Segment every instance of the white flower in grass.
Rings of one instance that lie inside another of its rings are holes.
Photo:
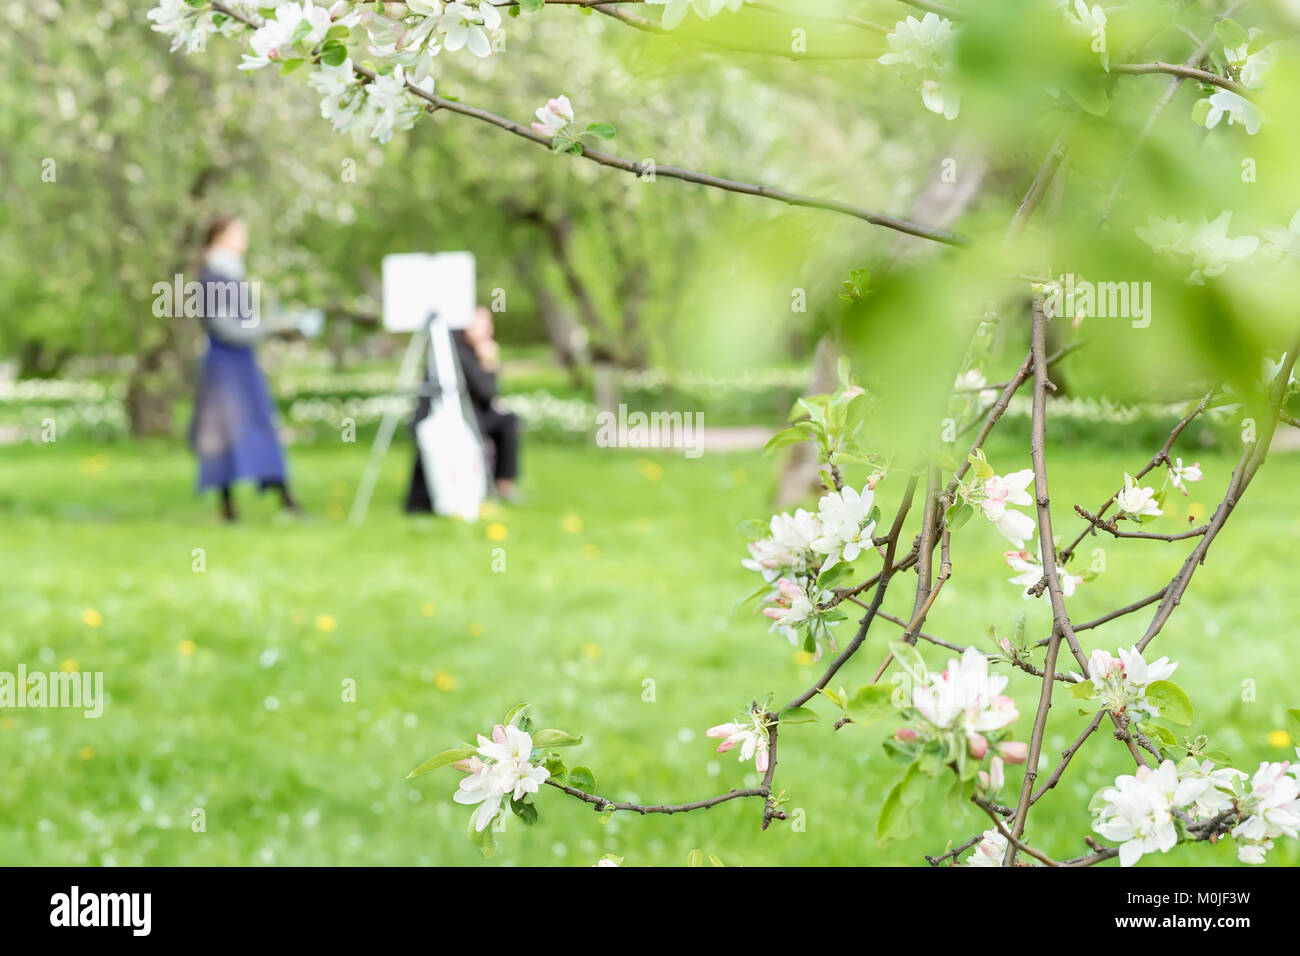
[[[477,7],[455,0],[447,5],[437,24],[444,36],[443,45],[446,50],[453,52],[466,48],[477,57],[485,58],[491,55],[492,49],[489,32],[500,27],[501,17],[495,6],[490,3],[480,3]]]
[[[821,568],[828,569],[839,561],[852,562],[865,550],[870,549],[875,522],[868,519],[874,504],[874,491],[865,485],[861,493],[850,487],[820,498],[818,518],[821,528],[821,535],[812,541],[812,548],[829,556]]]
[[[982,734],[1007,727],[1020,716],[1012,699],[1002,694],[1009,680],[1005,675],[989,674],[988,659],[974,647],[966,648],[960,659],[949,659],[947,669],[941,672],[927,672],[924,681],[912,691],[912,704],[925,720],[937,729],[958,731],[966,736],[973,755],[981,759],[989,746]]]
[[[954,56],[955,31],[952,22],[929,11],[920,21],[911,16],[897,23],[893,31],[887,37],[891,50],[877,59],[882,65],[899,65],[906,76],[919,76],[922,99],[927,109],[951,120],[958,116],[960,108],[960,93],[955,89],[952,77]]]
[[[1148,664],[1135,646],[1126,651],[1121,646],[1116,657],[1101,649],[1094,650],[1089,659],[1088,677],[1093,683],[1095,697],[1103,701],[1107,709],[1116,714],[1127,710],[1139,715],[1159,716],[1158,708],[1146,699],[1146,689],[1151,683],[1168,679],[1179,665],[1170,662],[1169,657],[1162,657]]]
[[[538,792],[541,785],[550,775],[544,767],[532,765],[529,761],[533,747],[531,736],[514,725],[495,725],[490,739],[478,734],[477,755],[454,765],[469,774],[460,783],[452,799],[461,804],[478,805],[473,816],[475,831],[480,832],[488,826],[500,811],[504,800],[508,797],[519,800],[528,794]]]
[[[986,517],[994,523],[1000,533],[1019,549],[1023,548],[1024,540],[1034,533],[1035,521],[1027,515],[1010,509],[1008,505],[1033,505],[1033,498],[1025,491],[1035,476],[1030,468],[1003,476],[993,475],[984,482],[984,498],[979,503]]]
[[[715,752],[724,753],[740,746],[739,760],[743,762],[751,759],[755,759],[755,769],[760,773],[766,773],[769,763],[769,741],[767,725],[761,712],[750,712],[744,722],[730,722],[709,728],[706,732],[707,737],[725,739],[717,748]]]
[[[1125,487],[1116,495],[1116,505],[1119,512],[1132,517],[1151,516],[1158,516],[1164,514],[1155,501],[1155,491],[1151,486],[1139,487],[1135,479],[1126,472],[1124,476]]]
[[[775,581],[785,569],[795,573],[803,573],[815,567],[820,562],[812,543],[822,535],[820,520],[814,515],[803,509],[797,509],[794,515],[783,513],[773,516],[769,522],[770,537],[751,542],[748,547],[751,557],[741,562],[743,567],[762,573],[767,581]]]
[[[968,860],[967,865],[973,867],[1001,867],[1007,847],[1007,840],[995,827],[983,832],[981,840]]]
[[[1201,481],[1203,477],[1198,461],[1184,467],[1182,458],[1177,458],[1175,463],[1169,465],[1169,474],[1171,483],[1185,495],[1189,494],[1185,483]]]
[[[555,136],[574,122],[574,113],[570,100],[562,95],[557,97],[549,99],[545,105],[536,110],[537,121],[531,124],[533,129],[544,136]]]
[[[1300,781],[1288,773],[1289,762],[1272,763],[1264,762],[1252,777],[1250,793],[1243,802],[1242,810],[1250,814],[1234,827],[1231,833],[1238,843],[1238,859],[1248,863],[1263,863],[1265,852],[1273,847],[1273,838],[1281,836],[1296,838],[1300,833]]]

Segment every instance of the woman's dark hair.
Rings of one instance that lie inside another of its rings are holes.
[[[239,220],[238,216],[226,214],[222,214],[211,219],[206,228],[204,239],[204,248],[206,249],[212,246],[216,239],[235,222]]]

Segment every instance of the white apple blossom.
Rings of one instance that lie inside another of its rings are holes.
[[[744,567],[762,573],[767,581],[775,581],[785,571],[802,574],[818,566],[821,561],[811,542],[822,534],[819,518],[804,509],[797,509],[793,515],[782,513],[772,517],[769,524],[770,537],[751,542],[748,547],[751,557],[741,562]]]
[[[925,108],[950,120],[958,116],[960,108],[960,93],[955,89],[954,74],[954,49],[956,33],[952,22],[929,11],[920,21],[911,16],[897,23],[893,31],[887,37],[891,50],[878,58],[880,64],[901,66],[904,78],[919,78],[922,98]]]
[[[1238,843],[1238,858],[1246,863],[1263,863],[1265,852],[1273,847],[1273,838],[1280,836],[1300,837],[1300,781],[1286,772],[1291,764],[1287,762],[1274,763],[1264,762],[1251,778],[1250,793],[1241,803],[1242,813],[1248,815],[1232,829],[1231,834]]]
[[[1156,771],[1144,766],[1137,769],[1136,775],[1119,775],[1114,785],[1101,793],[1103,805],[1099,807],[1093,829],[1107,839],[1120,843],[1119,857],[1122,867],[1133,866],[1144,854],[1158,851],[1165,854],[1177,843],[1177,833],[1172,810],[1180,803],[1179,780],[1176,766],[1172,760],[1165,760]],[[1196,789],[1189,785],[1185,791]]]
[[[347,59],[337,66],[322,65],[308,76],[309,87],[322,94],[321,113],[323,118],[330,121],[337,132],[349,132],[354,119],[364,104],[366,96],[365,90],[354,72],[351,60]]]
[[[572,105],[567,96],[561,95],[547,100],[545,105],[536,110],[537,121],[531,124],[533,129],[543,135],[554,137],[570,126],[574,121],[574,113]]]
[[[1109,58],[1106,42],[1106,28],[1107,20],[1104,10],[1098,5],[1094,4],[1091,8],[1082,0],[1074,0],[1073,9],[1068,2],[1062,4],[1067,25],[1072,32],[1086,42],[1091,50],[1099,54],[1103,68],[1108,71],[1109,67]]]
[[[1027,515],[1010,509],[1008,505],[1031,505],[1033,500],[1026,490],[1035,476],[1030,468],[1003,476],[992,476],[983,482],[983,497],[979,504],[988,520],[994,523],[1000,533],[1019,549],[1023,548],[1025,539],[1034,533],[1035,521]]]
[[[243,29],[244,25],[236,19],[228,18],[222,25],[218,26],[215,12],[209,9],[192,7],[183,0],[161,0],[145,15],[153,24],[152,29],[172,37],[171,52],[181,50],[187,54],[204,50],[207,38],[218,33],[228,35]],[[252,0],[231,0],[227,5],[234,12],[248,16],[255,15],[257,3]]]
[[[1176,459],[1176,462],[1168,466],[1170,480],[1172,485],[1180,490],[1185,495],[1189,494],[1185,483],[1202,481],[1203,475],[1198,462],[1184,466],[1181,457]]]
[[[994,400],[997,394],[995,390],[986,388],[987,379],[979,368],[972,368],[958,375],[954,382],[954,390],[959,392],[976,394],[980,402],[986,404]]]
[[[1121,647],[1116,658],[1103,649],[1095,649],[1089,658],[1088,679],[1092,681],[1094,690],[1093,697],[1102,700],[1107,710],[1117,714],[1127,711],[1139,715],[1159,716],[1158,707],[1146,699],[1146,689],[1151,683],[1168,679],[1179,665],[1170,662],[1168,657],[1162,657],[1148,664],[1135,646],[1126,651]]]
[[[1039,555],[1025,550],[1003,552],[1003,557],[1010,568],[1018,573],[1008,581],[1023,587],[1023,597],[1031,598],[1030,589],[1036,585],[1043,576],[1043,564]],[[1066,567],[1058,563],[1057,568],[1057,578],[1064,597],[1071,598],[1084,579],[1079,575],[1071,574]],[[1050,602],[1050,595],[1045,588],[1040,597]]]
[[[1250,28],[1248,35],[1248,42],[1235,48],[1224,47],[1224,58],[1231,70],[1237,74],[1238,81],[1244,86],[1250,89],[1260,89],[1264,84],[1264,77],[1273,63],[1275,51],[1271,45],[1266,45],[1252,53],[1250,51],[1251,44],[1262,34],[1258,28]]]
[[[1262,111],[1252,102],[1234,91],[1221,89],[1207,97],[1208,107],[1205,116],[1204,123],[1207,129],[1214,129],[1225,116],[1229,125],[1243,125],[1248,135],[1255,135],[1262,125],[1264,118]]]
[[[778,582],[778,589],[776,597],[776,606],[764,609],[764,614],[775,622],[775,626],[788,633],[793,644],[795,640],[794,630],[816,616],[816,608],[803,588],[786,578],[781,578]]]
[[[865,550],[870,550],[875,521],[868,518],[874,507],[874,492],[868,485],[860,493],[849,486],[820,498],[818,517],[822,534],[811,542],[814,549],[828,556],[821,570],[831,568],[839,561],[852,562]]]
[[[1124,473],[1124,488],[1115,496],[1117,510],[1121,513],[1135,518],[1145,516],[1158,516],[1164,514],[1155,501],[1155,491],[1151,486],[1139,487],[1135,479],[1127,473]]]
[[[473,815],[475,832],[482,832],[500,812],[504,800],[508,797],[518,800],[531,793],[537,793],[550,774],[544,767],[534,766],[529,762],[533,747],[531,735],[513,725],[497,725],[493,728],[491,740],[479,734],[477,755],[454,765],[469,774],[460,783],[452,799],[461,804],[478,805]]]
[[[702,19],[709,19],[726,9],[734,12],[740,10],[746,0],[644,0],[647,4],[665,6],[660,25],[667,30],[675,29],[685,18],[687,13],[692,10]]]
[[[992,828],[983,832],[981,840],[968,860],[967,865],[973,867],[1001,867],[1007,847],[1007,840],[998,829]]]
[[[472,5],[462,0],[454,0],[447,4],[438,22],[438,28],[444,34],[443,45],[446,50],[453,52],[466,48],[477,57],[486,58],[493,52],[490,33],[501,27],[500,13],[492,3],[484,2]]]
[[[982,759],[988,745],[982,734],[1007,727],[1019,717],[1013,700],[1002,693],[1009,681],[1005,675],[989,674],[988,659],[974,647],[968,647],[959,659],[949,659],[947,668],[941,672],[927,672],[924,679],[912,692],[912,705],[931,726],[942,731],[953,731],[964,734],[974,756]]]
[[[1195,757],[1189,756],[1178,763],[1179,781],[1185,784],[1182,793],[1187,814],[1194,823],[1211,819],[1221,812],[1231,808],[1238,783],[1246,778],[1246,774],[1232,768],[1216,768],[1211,760],[1198,761]]]
[[[706,732],[706,737],[717,738],[724,738],[715,751],[723,754],[740,745],[739,761],[743,762],[751,759],[755,759],[755,769],[760,773],[764,773],[768,770],[769,756],[769,741],[767,725],[761,711],[751,711],[743,722],[730,722],[709,728]]]
[[[1266,226],[1261,229],[1265,243],[1262,252],[1271,259],[1284,260],[1300,259],[1300,210],[1297,210],[1287,226]]]
[[[1184,224],[1175,217],[1162,218],[1150,216],[1146,227],[1137,227],[1134,232],[1158,253],[1170,258],[1190,257],[1193,262],[1193,269],[1188,278],[1192,283],[1202,283],[1205,278],[1221,275],[1231,262],[1247,258],[1255,252],[1260,241],[1256,236],[1228,237],[1232,213],[1224,210],[1213,222],[1202,216],[1198,222]]]

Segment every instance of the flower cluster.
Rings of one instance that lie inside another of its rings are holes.
[[[541,784],[547,780],[549,773],[544,767],[535,766],[530,762],[533,750],[532,736],[514,724],[498,725],[493,728],[491,740],[478,734],[477,755],[453,764],[455,768],[468,774],[460,783],[453,797],[456,803],[478,805],[472,817],[475,832],[483,832],[501,812],[504,799],[521,800],[529,794],[538,792]]]
[[[244,28],[241,23],[207,8],[195,8],[184,0],[159,0],[158,4],[147,12],[147,17],[153,24],[152,29],[172,38],[171,52],[182,50],[187,54],[205,51],[207,38],[215,34],[232,35]],[[252,0],[228,0],[227,7],[237,13],[249,16],[256,14],[257,3]]]
[[[887,37],[891,50],[878,58],[880,64],[900,67],[905,79],[918,82],[923,103],[927,109],[950,120],[958,116],[960,108],[960,94],[955,85],[954,51],[956,31],[952,22],[929,11],[920,21],[911,16],[899,22]]]
[[[984,735],[1007,727],[1019,717],[1014,701],[1002,693],[1008,682],[1006,675],[990,674],[987,658],[975,648],[968,647],[959,659],[950,659],[947,668],[941,672],[927,672],[924,681],[913,689],[911,702],[913,707],[935,732],[960,734],[965,740],[972,756],[982,760],[989,748],[989,741]]]
[[[1250,257],[1258,249],[1259,239],[1254,236],[1228,237],[1232,213],[1224,210],[1213,222],[1202,216],[1198,222],[1185,223],[1172,216],[1163,219],[1155,216],[1149,217],[1147,227],[1136,227],[1136,234],[1159,254],[1170,259],[1191,259],[1192,270],[1187,279],[1194,283],[1203,283],[1205,278],[1222,275],[1231,263]]]
[[[1147,688],[1155,682],[1167,680],[1179,665],[1170,662],[1168,657],[1162,657],[1148,664],[1136,646],[1125,651],[1121,646],[1116,657],[1101,649],[1094,650],[1089,658],[1088,679],[1091,683],[1092,698],[1101,701],[1103,707],[1115,714],[1129,713],[1154,717],[1159,716],[1159,707],[1147,698]]]
[[[740,746],[739,761],[744,762],[753,758],[757,772],[765,774],[769,765],[769,737],[767,715],[758,707],[749,712],[743,720],[725,723],[709,728],[706,732],[706,737],[724,739],[715,752],[724,753]]]
[[[1252,777],[1233,768],[1216,768],[1212,761],[1190,756],[1177,763],[1165,759],[1158,768],[1140,767],[1134,775],[1122,775],[1094,799],[1095,832],[1118,843],[1121,866],[1131,866],[1145,853],[1169,851],[1189,827],[1211,828],[1224,814],[1234,814],[1238,821],[1229,832],[1237,845],[1238,859],[1247,863],[1262,863],[1276,836],[1300,836],[1300,765],[1263,762]]]
[[[860,492],[850,487],[821,497],[817,515],[802,509],[773,516],[768,525],[770,535],[749,543],[750,558],[742,561],[742,566],[760,573],[777,588],[766,596],[764,614],[773,621],[772,630],[785,635],[792,644],[798,646],[800,630],[808,629],[807,649],[820,658],[823,640],[834,646],[828,627],[845,616],[839,611],[818,607],[834,595],[818,584],[818,578],[839,564],[852,562],[872,546],[872,535],[876,525],[872,479]]]
[[[1274,61],[1274,50],[1258,28],[1252,28],[1249,33],[1241,32],[1240,42],[1233,46],[1224,46],[1223,57],[1229,71],[1243,87],[1253,90],[1263,88],[1265,76]],[[1250,136],[1256,134],[1264,122],[1264,114],[1251,100],[1233,90],[1216,89],[1212,94],[1198,101],[1194,109],[1194,116],[1207,128],[1213,129],[1226,118],[1228,126],[1242,125]]]

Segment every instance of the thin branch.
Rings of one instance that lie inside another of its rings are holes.
[[[1235,81],[1215,73],[1181,64],[1174,64],[1162,62],[1146,63],[1110,64],[1109,72],[1113,74],[1145,75],[1154,74],[1166,74],[1184,79],[1192,79],[1230,91],[1246,99],[1253,100],[1255,96],[1250,89]]]
[[[686,804],[672,805],[647,805],[617,802],[559,783],[553,779],[547,779],[545,783],[595,807],[598,812],[610,809],[627,811],[643,814],[672,814],[710,808],[734,799],[753,797],[767,797],[768,793],[764,788],[734,789],[718,796]]]

